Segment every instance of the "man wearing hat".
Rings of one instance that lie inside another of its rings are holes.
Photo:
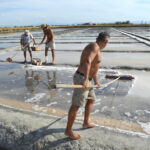
[[[47,26],[49,25],[43,24],[42,23],[41,27],[43,31],[44,35],[42,40],[40,44],[42,44],[47,37],[47,40],[45,44],[45,64],[48,64],[48,49],[51,48],[52,56],[52,64],[55,64],[55,54],[54,49],[55,51],[55,45],[53,31]]]
[[[28,50],[30,55],[31,61],[32,63],[32,53],[31,49],[30,44],[33,40],[34,44],[36,44],[35,41],[35,40],[32,35],[29,31],[30,30],[25,30],[24,34],[21,35],[21,41],[20,39],[21,48],[24,52],[24,60],[25,58],[24,63],[28,62],[27,61],[26,56],[26,51]]]

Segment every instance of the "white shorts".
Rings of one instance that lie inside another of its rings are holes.
[[[54,41],[50,41],[49,43],[44,46],[47,48],[55,49],[55,42]]]

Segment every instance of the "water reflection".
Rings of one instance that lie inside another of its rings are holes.
[[[42,72],[42,71],[26,70],[25,75],[25,85],[28,91],[32,94],[38,93],[36,92],[39,91],[35,89],[39,88],[43,90],[45,88],[47,89],[49,94],[48,93],[47,99],[48,97],[48,102],[50,102],[55,96],[56,98],[56,89],[55,91],[54,87],[56,84],[56,72],[54,71],[55,72],[50,71]],[[51,75],[52,73],[52,77]]]
[[[47,81],[45,82],[44,80],[43,83],[47,88],[49,93],[48,102],[49,104],[52,100],[53,99],[56,97],[56,89],[55,91],[54,87],[56,84],[56,72],[55,71],[51,74],[53,74],[53,77],[50,76],[50,72],[48,71],[46,71],[46,73]]]
[[[50,72],[47,71],[46,73],[47,75],[47,84],[46,85],[48,88],[50,90],[54,88],[54,85],[56,85],[56,72],[53,72],[53,78],[50,77]]]
[[[115,99],[119,85],[119,79],[116,83],[116,84],[113,91],[112,96],[110,99],[110,101],[107,105],[109,106],[105,107],[106,111],[105,109],[105,115],[107,116],[111,116],[112,113],[115,105]]]
[[[35,93],[35,89],[38,85],[39,84],[41,79],[42,79],[42,76],[40,74],[36,74],[35,76],[35,71],[31,70],[33,71],[27,70],[26,69],[25,80],[25,85],[29,92],[33,94]]]
[[[131,88],[132,90],[133,82],[135,81],[124,81],[118,80],[118,81],[106,87],[101,90],[97,90],[96,93],[99,95],[110,96],[114,95],[115,92],[115,95],[120,96],[124,96],[128,95],[128,94],[130,90]],[[107,80],[107,82],[110,82],[110,80]],[[116,88],[117,86],[117,90]]]

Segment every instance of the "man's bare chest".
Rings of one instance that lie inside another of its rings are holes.
[[[99,54],[101,53],[97,54],[92,63],[94,65],[100,64],[101,60],[101,54]]]

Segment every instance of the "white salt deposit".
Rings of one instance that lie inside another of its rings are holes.
[[[43,93],[39,93],[35,94],[35,96],[24,101],[27,102],[34,103],[35,102],[39,102],[41,98],[42,98],[47,94]]]
[[[101,112],[104,112],[106,108],[107,109],[109,107],[105,106],[103,108],[102,106]]]
[[[146,133],[150,135],[150,122],[146,123],[140,122],[138,122]]]
[[[90,114],[95,114],[99,112],[99,110],[97,108],[95,111]]]
[[[126,112],[124,113],[127,117],[131,117],[131,113],[130,112]]]
[[[72,100],[68,100],[67,103],[70,103],[71,101]]]
[[[105,73],[110,74],[119,74],[119,71],[118,71],[111,69],[99,69],[98,73],[99,72],[103,73],[107,74]]]
[[[83,107],[79,108],[78,113],[78,114],[82,115],[84,111],[84,108]]]
[[[35,111],[38,111],[39,109],[39,105],[36,105],[32,107]]]
[[[67,91],[67,95],[70,96],[72,94],[68,92]]]
[[[27,77],[28,79],[32,79],[34,77]]]
[[[95,101],[94,106],[100,105],[101,103],[100,102],[96,102]]]
[[[45,114],[47,111],[47,109],[42,110]]]
[[[58,103],[56,102],[52,102],[46,105],[48,106],[48,107],[52,105],[56,105]]]
[[[52,113],[56,113],[56,110],[54,109],[52,109]]]
[[[40,71],[45,70],[52,70],[56,71],[59,70],[57,71],[61,70],[59,71],[65,70],[74,71],[72,72],[76,71],[77,68],[76,67],[72,67],[64,66],[66,67],[60,66],[41,66],[29,65],[25,66],[27,67],[24,66],[25,69],[38,70],[42,70]]]
[[[136,112],[134,112],[138,115],[141,115],[150,114],[150,111],[146,110],[136,110]]]
[[[43,111],[41,112],[46,113],[47,111],[48,110],[44,108],[46,107],[41,107],[38,105],[36,105],[32,107],[35,111]]]
[[[117,128],[113,128],[104,126],[100,126],[100,128],[109,129],[107,130],[113,131],[124,134],[134,136],[138,136],[142,138],[149,138],[149,135],[143,133],[130,131]]]
[[[112,109],[113,110],[116,108],[113,106]]]
[[[97,98],[95,102],[100,102],[101,101],[100,97],[98,100]]]
[[[145,111],[144,109],[145,113],[150,114],[150,111],[146,110]]]

